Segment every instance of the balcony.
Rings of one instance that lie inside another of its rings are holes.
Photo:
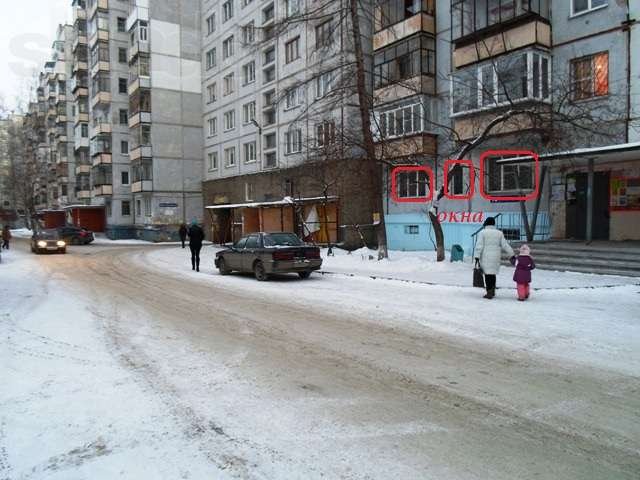
[[[126,23],[126,31],[130,31],[138,21],[149,22],[149,8],[136,5],[131,7]]]
[[[376,33],[374,34],[373,41],[374,50],[380,49],[414,34],[424,32],[435,35],[435,9],[434,0],[413,0],[413,2],[398,2],[390,0],[385,2],[379,2],[379,6],[375,8],[375,25]]]
[[[90,174],[91,170],[91,165],[87,164],[81,164],[76,166],[75,171],[75,175]]]
[[[56,98],[56,103],[60,103],[65,102],[67,101],[66,94],[63,92],[58,94]]]
[[[104,42],[108,42],[110,38],[109,30],[99,29],[93,33],[89,38],[89,48],[93,48],[93,47],[96,43],[100,41]]]
[[[93,18],[98,10],[108,11],[109,7],[109,0],[94,0],[88,2],[87,18]]]
[[[104,185],[94,186],[92,193],[94,197],[105,196],[109,196],[113,195],[113,189],[112,185],[108,184],[110,185]]]
[[[86,48],[88,44],[87,38],[86,34],[82,33],[77,33],[74,38],[72,46],[72,51],[75,52],[81,47]]]
[[[133,182],[131,185],[131,192],[133,193],[148,192],[152,192],[153,190],[153,184],[152,180],[140,180],[142,181]]]
[[[149,42],[137,40],[129,47],[128,54],[130,62],[137,56],[141,54],[145,54],[149,55],[150,51]]]
[[[85,7],[79,6],[74,6],[73,11],[73,20],[74,24],[76,20],[86,20],[87,18],[87,12]]]
[[[81,149],[86,149],[90,146],[88,138],[79,137],[75,137],[74,146],[74,150],[77,151]]]
[[[138,125],[142,123],[151,123],[151,112],[142,111],[144,112],[139,112],[130,116],[128,120],[128,127],[133,128]]]
[[[89,122],[89,115],[88,113],[76,112],[76,115],[74,119],[74,125],[78,125],[80,123],[85,123]]]
[[[137,90],[141,89],[151,89],[151,80],[149,76],[140,76],[134,73],[131,73],[130,76],[128,88],[128,94],[133,95]]]
[[[97,75],[101,72],[106,72],[107,74],[111,70],[109,61],[97,61],[91,68],[91,77],[95,77]]]
[[[95,137],[99,135],[110,134],[112,133],[112,125],[110,122],[102,120],[97,120],[92,124],[91,138]]]
[[[92,156],[92,166],[107,165],[113,164],[112,163],[112,155],[109,151],[109,153],[102,153],[96,154]]]
[[[72,69],[73,73],[75,73],[81,71],[87,71],[88,69],[88,64],[87,60],[78,58],[75,58],[73,62]]]
[[[81,96],[86,96],[88,93],[88,81],[86,76],[73,76],[71,79],[71,92],[75,95],[78,90],[84,89],[86,93]],[[79,94],[75,96],[80,96]]]
[[[99,105],[108,106],[111,102],[111,92],[98,91],[100,92],[96,92],[92,99],[92,103],[91,101],[92,108],[95,108]]]
[[[91,190],[87,187],[83,187],[82,189],[76,190],[76,198],[79,200],[91,199]]]
[[[56,114],[55,121],[56,124],[65,123],[67,122],[67,118],[66,113],[62,113],[62,112]]]
[[[142,145],[134,148],[130,150],[129,154],[130,158],[130,161],[134,161],[143,158],[152,158],[152,147],[149,145]]]

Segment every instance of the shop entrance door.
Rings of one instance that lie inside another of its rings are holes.
[[[587,197],[588,173],[577,173],[567,178],[571,184],[575,180],[575,194],[570,196],[567,201],[566,222],[566,230],[567,238],[581,240],[586,240],[587,208]],[[609,225],[610,221],[609,206],[609,172],[594,172],[594,179],[593,205],[592,226],[592,240],[609,240]]]

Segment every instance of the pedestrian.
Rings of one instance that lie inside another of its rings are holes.
[[[188,230],[189,242],[189,247],[191,252],[191,256],[192,270],[199,272],[200,258],[200,253],[202,246],[204,238],[204,232],[202,228],[198,225],[197,220],[194,219],[191,224]]]
[[[501,261],[501,257],[503,252],[511,258],[514,254],[513,250],[506,240],[502,231],[496,228],[494,217],[489,217],[485,220],[483,230],[479,233],[475,253],[475,259],[480,265],[484,273],[486,292],[483,298],[490,299],[495,297],[496,281],[496,277],[499,272]]]
[[[4,225],[2,232],[2,249],[9,249],[10,243],[12,236],[9,226],[10,225]]]
[[[513,278],[517,285],[518,299],[520,301],[524,301],[529,298],[530,294],[531,271],[535,268],[535,264],[530,254],[530,248],[524,243],[519,250],[519,255],[510,259],[511,263],[516,266]]]
[[[183,250],[185,247],[185,241],[187,236],[188,228],[186,224],[182,223],[179,228],[179,235]]]

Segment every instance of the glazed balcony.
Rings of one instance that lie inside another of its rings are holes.
[[[82,137],[77,137],[76,135],[74,143],[74,151],[78,151],[82,149],[87,149],[90,147],[90,143],[88,138]]]
[[[109,0],[89,0],[87,3],[87,18],[93,18],[99,10],[108,11],[109,7]]]
[[[374,51],[382,48],[412,35],[423,32],[435,35],[435,0],[416,0],[401,2],[392,0],[377,2],[374,15],[375,31],[373,39]]]
[[[74,125],[78,125],[80,123],[85,123],[89,122],[89,114],[85,112],[76,112],[76,116],[74,118]]]

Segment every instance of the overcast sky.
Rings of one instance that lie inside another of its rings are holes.
[[[31,76],[34,69],[41,70],[44,62],[51,56],[51,46],[59,23],[71,22],[71,0],[3,0],[0,18],[0,60],[1,64],[0,87],[0,95],[11,108],[15,108],[17,96],[22,97],[26,94],[23,90],[25,83]]]

